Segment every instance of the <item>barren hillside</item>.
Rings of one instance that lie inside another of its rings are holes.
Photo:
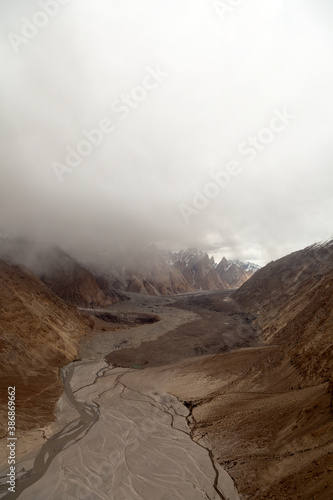
[[[8,386],[17,386],[18,417],[21,430],[35,426],[37,422],[45,417],[53,418],[53,405],[61,393],[61,385],[58,375],[58,369],[74,359],[77,354],[77,342],[84,333],[90,330],[93,325],[88,316],[82,315],[56,295],[30,271],[22,267],[12,266],[0,261],[0,353],[1,393],[5,394]],[[0,410],[4,412],[4,405]]]
[[[327,380],[332,374],[333,344],[333,241],[322,245],[314,245],[301,251],[296,252],[268,265],[259,271],[234,294],[236,301],[257,317],[257,324],[261,330],[265,344],[283,344],[292,362],[308,380],[319,381]]]

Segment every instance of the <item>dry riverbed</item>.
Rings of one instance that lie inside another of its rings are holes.
[[[132,368],[123,368],[105,363],[103,356],[119,350],[124,347],[137,348],[143,343],[153,341],[200,318],[195,312],[172,307],[172,299],[132,296],[132,301],[112,306],[107,311],[116,310],[123,313],[149,313],[160,316],[160,322],[114,332],[101,332],[82,340],[79,353],[81,361],[68,365],[62,372],[66,391],[59,400],[56,411],[57,422],[46,429],[42,429],[45,443],[42,447],[34,446],[23,456],[17,468],[19,478],[16,493],[10,495],[10,499],[31,500],[58,499],[62,500],[81,499],[149,500],[186,499],[223,499],[238,500],[239,496],[229,475],[221,468],[203,442],[197,444],[192,438],[189,426],[190,410],[169,392],[162,390],[149,376],[149,369],[145,370],[147,382],[138,384],[139,366]],[[29,437],[25,436],[25,446],[29,449]]]

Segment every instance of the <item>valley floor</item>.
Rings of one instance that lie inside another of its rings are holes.
[[[213,452],[218,461],[233,478],[241,496],[246,499],[305,500],[330,500],[333,496],[333,416],[327,384],[306,384],[292,365],[282,345],[261,345],[253,325],[253,318],[238,309],[229,292],[219,292],[178,297],[176,306],[195,312],[201,317],[196,322],[184,325],[154,341],[148,342],[135,349],[124,349],[110,354],[106,359],[121,366],[130,366],[132,362],[145,367],[138,376],[138,385],[154,380],[154,385],[176,396],[187,403],[192,415],[192,437],[199,442],[204,442]]]
[[[58,422],[47,433],[48,440],[39,461],[39,480],[23,491],[18,498],[22,500],[37,499],[108,498],[125,499],[193,499],[198,498],[331,500],[333,496],[333,416],[326,384],[307,386],[289,362],[281,346],[266,346],[261,344],[251,316],[238,309],[229,291],[171,297],[153,297],[131,294],[131,300],[108,307],[108,311],[114,311],[158,314],[160,322],[131,329],[91,334],[81,340],[79,355],[84,363],[76,363],[71,382],[71,391],[90,419],[97,411],[99,419],[79,435],[74,428],[63,428],[70,422],[78,422],[78,410],[71,407],[64,394],[57,405]],[[41,471],[50,458],[50,435],[57,431],[64,444],[45,471]],[[23,464],[27,471],[32,465],[32,455]],[[227,471],[236,484],[237,493],[223,469]]]

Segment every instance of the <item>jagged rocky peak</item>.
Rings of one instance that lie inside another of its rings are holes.
[[[164,252],[163,254],[165,259],[169,265],[179,270],[185,277],[188,282],[197,290],[217,290],[222,289],[237,288],[253,275],[254,272],[261,267],[254,264],[237,260],[229,260],[224,257],[219,263],[215,263],[214,256],[209,257],[206,251],[194,248],[180,250],[175,252]]]
[[[192,264],[206,256],[208,257],[207,253],[206,253],[201,250],[196,249],[198,248],[192,248],[188,249],[184,249],[177,252],[169,252],[169,259],[168,259],[171,264],[175,264],[177,262],[187,265]]]
[[[229,265],[228,260],[227,261],[226,257],[223,257],[220,262],[216,265],[216,268],[218,271],[223,270],[221,271],[226,271],[228,269]]]
[[[195,290],[213,290],[228,289],[229,287],[227,283],[223,281],[216,270],[214,258],[209,256],[206,252],[193,248],[186,250],[182,250],[173,254],[171,259],[172,265],[182,273],[186,279]]]
[[[234,264],[242,268],[246,271],[252,271],[254,272],[260,269],[262,267],[258,265],[247,261],[245,262],[241,261],[238,259],[233,259],[228,261],[230,265],[231,264]]]
[[[229,284],[231,288],[238,288],[250,278],[261,266],[248,262],[243,262],[238,259],[229,260],[223,257],[220,262],[216,265],[216,269],[218,272],[221,278]]]

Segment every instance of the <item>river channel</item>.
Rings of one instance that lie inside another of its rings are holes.
[[[67,416],[67,421],[61,431],[49,438],[35,457],[33,467],[27,471],[21,470],[15,493],[8,493],[0,498],[26,500],[98,500],[182,500],[217,499],[240,500],[230,476],[215,462],[211,453],[204,446],[193,441],[189,427],[189,410],[173,395],[162,391],[152,383],[138,388],[137,378],[138,370],[111,366],[106,363],[102,354],[95,352],[95,359],[92,359],[92,346],[88,349],[90,359],[68,364],[61,372],[64,388],[64,393],[58,406]],[[156,335],[156,324],[136,328],[120,333],[132,345],[140,344],[140,328],[143,338]],[[168,317],[170,317],[170,328],[174,327],[175,315],[183,313],[169,308],[165,315],[159,310],[162,320],[158,330],[162,331],[168,327]],[[97,344],[104,347],[105,339]],[[113,349],[108,344],[106,353]],[[186,318],[193,321],[193,315]],[[178,317],[178,323],[185,320]]]

